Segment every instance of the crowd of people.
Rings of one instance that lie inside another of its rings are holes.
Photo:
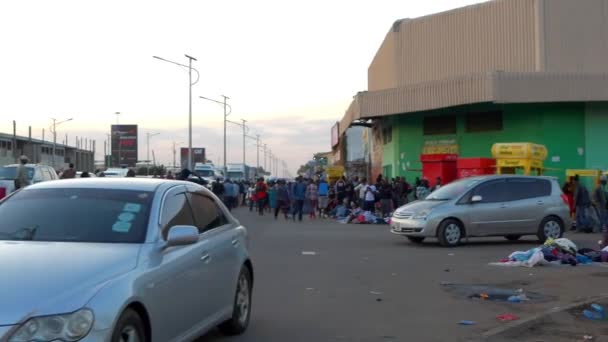
[[[608,178],[604,175],[600,177],[599,181],[591,193],[577,175],[569,178],[568,182],[562,188],[563,193],[567,196],[570,207],[570,215],[576,219],[572,229],[581,232],[589,233],[596,232],[604,232],[604,237],[603,241],[608,241],[608,190],[607,186],[608,182]]]
[[[223,198],[229,210],[239,205],[248,205],[250,211],[256,210],[259,215],[272,214],[276,220],[279,216],[295,221],[302,221],[306,214],[309,219],[324,218],[344,219],[350,216],[357,216],[361,214],[384,219],[390,217],[395,209],[413,200],[424,198],[436,188],[441,187],[441,178],[436,179],[436,184],[432,189],[428,181],[417,179],[413,185],[407,182],[406,178],[400,177],[389,179],[380,175],[375,182],[371,182],[364,178],[353,177],[349,179],[343,177],[330,183],[323,179],[315,179],[300,177],[291,182],[283,179],[273,180],[267,180],[260,178],[255,182],[234,182],[227,180],[223,183],[213,183],[212,191],[219,197]]]

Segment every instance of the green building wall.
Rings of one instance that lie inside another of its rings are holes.
[[[546,145],[549,155],[545,162],[546,174],[557,176],[563,181],[566,169],[599,168],[608,169],[605,135],[608,129],[608,103],[595,103],[591,104],[579,103],[517,104],[495,104],[485,103],[444,109],[433,111],[396,115],[388,118],[387,124],[392,126],[392,142],[383,145],[383,173],[389,177],[404,176],[411,180],[421,175],[422,166],[419,159],[426,141],[447,140],[454,140],[459,147],[459,154],[463,157],[491,157],[491,147],[496,142],[528,142]],[[466,113],[490,111],[501,110],[503,114],[503,129],[499,131],[475,133],[465,133]],[[457,114],[457,133],[453,135],[423,135],[423,117],[428,116],[447,115]]]

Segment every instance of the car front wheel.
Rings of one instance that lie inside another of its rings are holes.
[[[238,335],[243,333],[247,328],[250,320],[251,306],[252,278],[249,269],[245,266],[243,266],[239,275],[238,279],[236,292],[234,300],[232,317],[228,320],[222,323],[219,328],[222,333],[226,335]]]
[[[540,241],[540,242],[544,242],[550,238],[556,239],[562,237],[564,232],[564,225],[562,221],[558,218],[554,216],[548,216],[542,221],[538,229],[538,233],[537,235]]]
[[[452,219],[447,219],[440,224],[438,231],[438,239],[441,246],[448,247],[453,247],[459,245],[463,236],[464,228],[460,222],[456,220]]]
[[[127,309],[120,317],[118,321],[115,329],[112,335],[112,342],[147,342],[145,331],[144,324],[142,320],[139,315],[135,311],[131,309]]]

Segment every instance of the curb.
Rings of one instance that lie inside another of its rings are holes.
[[[511,330],[514,330],[537,322],[553,314],[570,310],[580,306],[587,306],[599,301],[608,300],[608,294],[600,294],[602,295],[589,298],[582,301],[575,302],[566,306],[553,308],[527,318],[511,322],[489,330],[483,333],[480,338],[471,340],[468,342],[479,342],[491,338],[496,337]]]

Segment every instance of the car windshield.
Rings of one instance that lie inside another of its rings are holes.
[[[0,180],[12,180],[16,179],[17,175],[17,167],[15,166],[8,166],[4,167],[0,167]],[[28,179],[33,179],[35,169],[31,167],[26,167],[28,174]]]
[[[119,243],[141,243],[145,240],[146,230],[153,193],[142,191],[88,188],[62,188],[58,189],[27,189],[17,193],[0,204],[0,240],[58,241],[71,242]]]
[[[429,195],[426,200],[436,201],[456,199],[464,194],[474,186],[481,181],[478,179],[469,178],[465,179],[459,180],[441,187]]]
[[[202,177],[210,177],[214,176],[214,171],[212,170],[204,170],[198,169],[200,170],[195,170],[198,175]]]

